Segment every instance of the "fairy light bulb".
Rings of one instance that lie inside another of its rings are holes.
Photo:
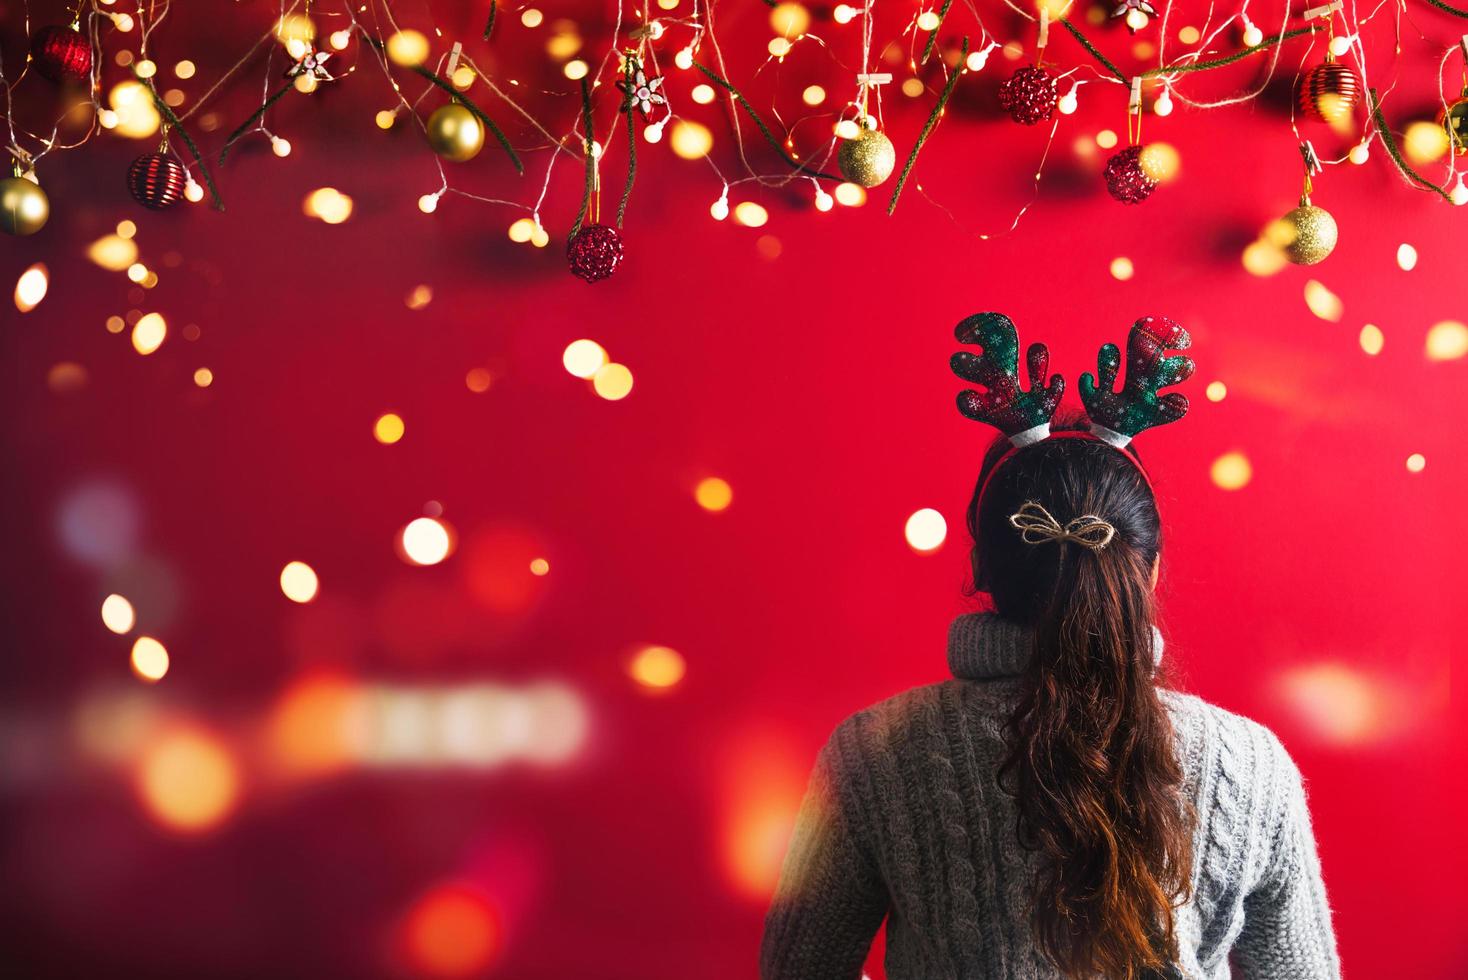
[[[838,4],[833,11],[833,18],[837,24],[846,24],[852,21],[855,17],[858,11],[849,5],[845,4]]]
[[[440,193],[432,193],[420,196],[418,200],[418,206],[421,212],[427,214],[433,213],[437,209]]]
[[[1369,142],[1364,140],[1353,146],[1348,153],[1348,158],[1351,163],[1357,165],[1363,165],[1369,160]]]
[[[1126,24],[1133,32],[1143,29],[1148,25],[1149,21],[1148,15],[1139,8],[1134,8],[1127,12],[1125,19]]]
[[[686,70],[692,67],[693,63],[693,52],[691,47],[686,47],[681,49],[675,54],[674,61],[675,66],[682,70]]]
[[[282,137],[272,135],[270,139],[273,153],[278,157],[284,158],[290,154],[292,149],[291,143],[286,139]]]
[[[834,206],[834,198],[822,188],[817,187],[815,198],[815,206],[818,211],[826,212],[831,210]]]
[[[1242,18],[1245,28],[1242,38],[1244,44],[1249,47],[1256,47],[1262,43],[1264,39],[1263,32],[1253,24],[1251,20],[1245,14]]]
[[[204,193],[203,187],[190,176],[185,184],[184,193],[185,198],[192,203],[196,203],[202,200]]]
[[[721,221],[725,220],[729,216],[730,210],[726,191],[710,208],[710,214],[716,220]]]
[[[130,14],[119,12],[110,15],[115,27],[121,32],[130,32],[134,25],[134,20]]]
[[[657,20],[653,20],[646,25],[646,36],[651,40],[660,40],[664,33],[664,27],[661,21]]]
[[[1450,194],[1450,200],[1454,205],[1461,206],[1468,204],[1468,185],[1465,185],[1463,174],[1459,174],[1457,182]]]
[[[1073,84],[1066,94],[1059,99],[1057,103],[1057,108],[1062,114],[1069,115],[1077,111],[1078,105],[1078,97],[1077,95],[1078,85]]]
[[[647,143],[654,144],[659,143],[663,137],[664,121],[660,121],[649,124],[643,131],[643,136]]]
[[[1169,89],[1165,88],[1156,101],[1153,108],[1156,115],[1164,117],[1170,114],[1174,108]]]
[[[1337,58],[1345,56],[1350,50],[1353,42],[1353,36],[1337,36],[1330,41],[1329,48],[1330,54]]]

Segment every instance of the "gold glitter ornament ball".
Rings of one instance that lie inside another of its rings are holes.
[[[1332,215],[1325,209],[1311,205],[1308,198],[1302,198],[1301,204],[1280,219],[1280,242],[1287,258],[1294,264],[1308,266],[1317,264],[1325,259],[1333,252],[1338,240],[1338,226]]]
[[[453,162],[465,162],[476,156],[484,146],[484,129],[473,113],[461,104],[454,102],[441,107],[430,116],[426,127],[428,143],[440,157]]]
[[[1449,106],[1441,113],[1443,125],[1454,153],[1461,155],[1468,155],[1468,87],[1465,87],[1461,97]]]
[[[881,132],[863,127],[857,137],[844,141],[839,150],[838,163],[840,172],[847,180],[867,188],[879,185],[891,176],[896,164],[895,149],[891,141]]]
[[[23,177],[15,176],[0,181],[0,229],[11,235],[24,236],[37,232],[44,226],[49,216],[49,200],[44,191],[35,183]]]

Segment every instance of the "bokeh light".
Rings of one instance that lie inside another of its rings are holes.
[[[592,380],[594,389],[599,396],[610,401],[617,401],[627,397],[631,392],[633,385],[633,377],[631,371],[624,365],[613,362],[603,366],[594,373]]]
[[[1407,457],[1405,464],[1407,470],[1412,473],[1420,473],[1426,468],[1426,459],[1424,455],[1420,453],[1413,453]]]
[[[1384,347],[1384,332],[1377,326],[1369,323],[1364,325],[1359,332],[1358,341],[1361,348],[1367,355],[1374,356],[1381,353]]]
[[[18,279],[14,292],[14,303],[20,313],[27,313],[36,308],[45,298],[49,284],[48,270],[44,263],[35,263],[26,269]]]
[[[1213,381],[1208,384],[1205,389],[1205,396],[1209,401],[1216,402],[1222,401],[1227,395],[1227,388],[1224,382],[1220,381]]]
[[[386,50],[389,59],[395,64],[406,67],[421,65],[428,58],[430,47],[428,38],[419,31],[409,29],[397,31],[387,39]]]
[[[345,677],[323,672],[306,674],[289,684],[269,712],[265,728],[267,745],[273,764],[286,774],[296,776],[309,775],[318,776],[344,768],[361,754],[365,704],[364,695],[358,686]]]
[[[677,685],[687,673],[685,659],[674,649],[664,646],[647,646],[639,650],[633,657],[628,666],[629,676],[645,689],[662,691]]]
[[[401,554],[412,564],[423,566],[435,565],[446,559],[452,550],[453,540],[447,525],[437,519],[429,517],[419,517],[404,527],[400,535]]]
[[[1427,333],[1425,343],[1425,352],[1428,359],[1435,361],[1446,361],[1459,359],[1468,356],[1468,325],[1457,321],[1443,321],[1432,326]]]
[[[701,508],[713,512],[723,511],[728,508],[732,502],[732,487],[727,481],[718,477],[706,477],[698,482],[694,491],[695,499]]]
[[[916,551],[926,553],[937,549],[945,542],[947,529],[946,521],[941,513],[931,508],[923,508],[910,515],[906,522],[904,532],[908,544]]]
[[[87,256],[95,264],[110,271],[120,272],[126,270],[138,260],[138,246],[130,238],[115,234],[108,234],[94,241],[87,249]]]
[[[699,159],[707,155],[713,144],[713,133],[706,127],[690,120],[679,119],[674,122],[670,136],[670,145],[676,155],[685,159]]]
[[[136,620],[135,612],[131,603],[124,596],[117,594],[110,594],[104,600],[101,606],[101,617],[106,628],[112,632],[121,635],[130,632],[134,627]]]
[[[403,419],[397,413],[385,413],[376,419],[373,429],[374,438],[380,443],[386,445],[394,444],[402,439],[405,431],[405,425]]]
[[[1280,694],[1317,738],[1337,745],[1357,745],[1375,740],[1386,729],[1388,696],[1379,683],[1356,669],[1340,663],[1329,662],[1291,668],[1281,675],[1278,682]]]
[[[1111,260],[1109,268],[1110,274],[1119,281],[1128,281],[1134,276],[1134,265],[1131,259],[1122,255]]]
[[[1342,318],[1344,310],[1343,301],[1332,291],[1318,280],[1310,279],[1304,284],[1304,298],[1307,306],[1313,314],[1322,319],[1332,322],[1339,322]]]
[[[167,674],[170,664],[169,654],[161,642],[151,636],[139,636],[133,645],[130,658],[132,668],[136,676],[149,683],[154,683],[160,680]]]
[[[1406,243],[1401,243],[1398,247],[1396,254],[1396,260],[1399,268],[1405,271],[1410,271],[1415,268],[1418,260],[1418,253],[1414,246]]]
[[[294,560],[287,563],[280,573],[279,582],[282,593],[291,601],[304,604],[316,598],[319,588],[319,579],[314,569],[305,562]]]
[[[164,734],[145,749],[139,762],[136,787],[142,803],[151,817],[164,827],[180,833],[191,834],[206,832],[222,823],[234,809],[240,796],[241,780],[237,760],[222,741],[202,728],[180,727]]]
[[[134,325],[131,337],[132,344],[137,353],[144,356],[154,353],[163,343],[167,334],[167,326],[163,317],[156,312],[143,315]]]
[[[798,36],[806,32],[810,24],[810,14],[801,3],[788,1],[777,4],[771,11],[769,17],[770,27],[776,34],[789,37]]]
[[[498,956],[502,943],[502,929],[498,913],[486,895],[471,884],[451,882],[437,886],[419,899],[405,915],[401,929],[404,954],[415,973],[434,978],[461,978],[481,975]]]
[[[579,339],[568,344],[563,353],[563,365],[570,374],[579,378],[590,379],[610,360],[606,351],[598,342],[587,339]]]
[[[353,200],[333,187],[322,187],[310,192],[303,201],[303,211],[307,216],[316,218],[328,224],[340,224],[349,219],[353,209]]]
[[[109,92],[107,100],[112,113],[108,118],[113,124],[107,127],[122,136],[135,139],[144,139],[155,135],[161,126],[162,120],[150,91],[142,82],[129,79],[117,83]]]
[[[1210,478],[1215,485],[1224,490],[1233,491],[1241,489],[1252,480],[1252,466],[1247,456],[1240,451],[1230,451],[1216,458],[1210,468]]]

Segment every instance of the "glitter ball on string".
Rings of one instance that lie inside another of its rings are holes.
[[[1113,198],[1125,204],[1138,204],[1149,198],[1158,185],[1141,165],[1142,147],[1132,146],[1119,151],[1108,159],[1104,173],[1108,191]]]
[[[998,90],[998,97],[1001,108],[1008,113],[1015,122],[1026,125],[1032,125],[1051,119],[1058,100],[1057,84],[1053,75],[1045,69],[1032,65],[1018,69]]]
[[[0,180],[0,229],[10,235],[23,236],[33,234],[44,226],[49,216],[49,199],[37,183],[18,175]]]
[[[1460,155],[1468,155],[1468,86],[1465,87],[1459,99],[1447,107],[1441,114],[1441,121],[1448,136],[1450,145],[1454,153]]]
[[[176,204],[182,197],[186,182],[186,175],[183,166],[171,155],[161,152],[140,155],[131,165],[128,172],[128,186],[134,198],[145,207],[155,210],[164,210]]]
[[[91,73],[93,51],[90,41],[78,30],[70,26],[53,25],[42,29],[34,36],[31,47],[32,62],[38,73],[49,80],[58,84],[85,82]]]
[[[838,156],[838,165],[841,173],[847,180],[868,188],[881,184],[893,173],[896,161],[895,149],[889,138],[879,131],[862,126],[857,136],[842,143]]]
[[[1311,204],[1307,195],[1301,198],[1300,205],[1281,218],[1279,235],[1286,257],[1294,264],[1307,266],[1317,264],[1325,259],[1333,252],[1338,240],[1338,226],[1332,215],[1324,209]]]
[[[1358,77],[1353,70],[1328,56],[1324,62],[1310,69],[1301,76],[1296,93],[1296,100],[1299,111],[1308,117],[1330,124],[1342,123],[1349,119],[1360,99],[1361,87]]]
[[[590,283],[607,278],[615,272],[624,255],[624,246],[620,233],[612,226],[601,224],[591,224],[582,228],[568,243],[567,256],[570,272]]]

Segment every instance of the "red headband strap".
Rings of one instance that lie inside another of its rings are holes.
[[[1150,491],[1155,495],[1155,491],[1145,470],[1135,455],[1127,448],[1119,447],[1100,438],[1089,431],[1079,430],[1059,430],[1051,433],[1040,442],[1057,439],[1083,439],[1107,445],[1119,452],[1135,467]],[[1012,446],[995,461],[979,490],[978,498],[981,503],[983,496],[995,474],[1005,463],[1026,446]]]

